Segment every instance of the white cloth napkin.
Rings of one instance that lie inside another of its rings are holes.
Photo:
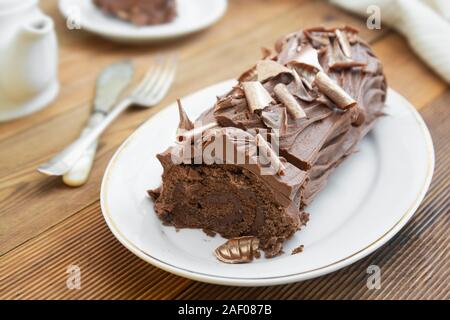
[[[330,2],[345,9],[368,18],[371,13],[368,7],[374,5],[380,7],[381,19],[381,25],[385,24],[390,26],[405,36],[413,50],[438,74],[450,84],[450,0],[330,0]]]

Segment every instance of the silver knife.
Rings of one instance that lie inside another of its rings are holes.
[[[134,71],[133,64],[129,61],[125,61],[113,64],[106,67],[97,78],[96,85],[96,94],[91,115],[86,125],[81,134],[83,136],[90,132],[108,113],[120,94],[128,85],[133,77]],[[85,152],[72,168],[72,169],[63,176],[63,181],[66,185],[74,187],[83,185],[87,180],[91,170],[97,147],[97,141],[95,141]]]

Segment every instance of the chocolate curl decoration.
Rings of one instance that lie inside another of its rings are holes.
[[[271,50],[265,47],[262,47],[261,50],[262,59],[264,60],[265,59],[271,59],[274,55]]]
[[[178,133],[182,131],[191,130],[195,127],[194,126],[192,122],[187,115],[183,107],[182,106],[180,99],[176,99],[177,102],[179,114],[179,122],[177,132]]]
[[[241,74],[238,78],[238,82],[253,81],[255,81],[257,77],[256,72],[256,65]]]
[[[338,29],[335,30],[336,37],[342,51],[347,58],[351,58],[352,55],[351,50],[351,46],[345,33]]]
[[[306,114],[296,99],[289,91],[285,85],[281,83],[279,83],[274,87],[274,91],[279,100],[282,102],[288,111],[289,114],[295,119],[305,118]]]
[[[328,76],[325,72],[321,71],[317,73],[314,81],[320,91],[334,102],[338,108],[345,110],[356,105],[356,101],[349,95],[338,85],[330,78]]]
[[[342,33],[337,33],[346,40],[342,40],[344,44],[339,44],[338,37],[333,41],[332,50],[328,64],[331,71],[337,71],[346,69],[350,69],[354,67],[362,67],[366,66],[366,63],[353,60],[353,59],[345,54],[343,48],[347,48],[346,51],[350,51],[350,55],[351,53],[350,44],[349,44],[345,35],[341,32]]]
[[[290,74],[292,73],[292,71],[286,67],[274,61],[270,60],[262,60],[257,63],[256,67],[257,75],[257,79],[259,82],[263,82],[267,80],[275,77],[283,73]]]
[[[259,257],[259,239],[253,236],[246,236],[242,237],[238,237],[229,239],[229,240],[215,249],[214,254],[217,259],[225,263],[235,264],[240,263],[248,263],[252,261],[255,257]]]
[[[310,90],[312,90],[312,82],[314,81],[315,75],[318,71],[323,71],[323,69],[319,62],[317,50],[310,45],[305,45],[307,46],[302,47],[298,53],[291,59],[287,63],[288,66],[295,67],[298,74],[301,78],[306,87]]]
[[[275,102],[271,96],[268,91],[264,88],[260,82],[256,81],[249,81],[247,82],[243,82],[242,84],[248,104],[250,111],[254,112],[257,110],[263,109],[273,102]]]
[[[302,79],[295,69],[294,70],[293,68],[292,73],[294,77],[294,81],[290,82],[287,86],[290,91],[291,92],[296,96],[302,100],[309,102],[313,101],[315,99],[314,98],[306,88],[304,82],[307,80],[302,80]],[[311,86],[314,79],[312,77],[309,87],[310,88],[312,89]]]
[[[293,58],[287,62],[288,65],[292,65],[304,69],[306,69],[312,72],[323,71],[323,69],[319,62],[317,50],[310,45],[306,45],[303,47],[301,47],[300,51]]]

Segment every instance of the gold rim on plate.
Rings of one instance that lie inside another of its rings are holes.
[[[428,161],[427,172],[422,187],[411,205],[394,225],[380,237],[365,247],[354,253],[344,258],[321,267],[286,275],[269,277],[253,278],[244,278],[214,275],[195,271],[178,267],[154,257],[138,247],[122,233],[115,223],[111,216],[107,202],[108,187],[111,173],[115,165],[121,154],[127,147],[134,137],[141,132],[143,127],[148,123],[147,121],[128,137],[115,153],[106,170],[104,178],[102,182],[100,199],[101,207],[105,220],[111,231],[120,242],[133,253],[142,259],[164,270],[189,279],[211,283],[220,284],[249,286],[282,284],[297,281],[302,281],[320,276],[335,271],[355,262],[371,253],[380,247],[394,236],[409,220],[417,209],[422,201],[430,185],[434,169],[434,148],[430,134],[423,120],[415,108],[402,96],[389,88],[388,95],[395,95],[406,103],[409,111],[422,129],[427,147]]]

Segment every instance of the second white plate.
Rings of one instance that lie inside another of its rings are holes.
[[[80,23],[81,29],[85,30],[116,41],[125,42],[151,42],[164,40],[182,36],[199,31],[211,25],[221,18],[225,12],[227,7],[227,0],[177,0],[177,16],[171,23],[148,26],[136,26],[130,23],[105,14],[98,8],[94,4],[92,0],[59,0],[59,9],[63,16],[70,19],[75,23]]]
[[[412,216],[422,200],[430,183],[434,166],[434,153],[431,138],[423,121],[412,105],[393,90],[389,90],[385,111],[387,115],[380,118],[371,132],[359,145],[360,151],[349,157],[332,175],[326,187],[307,209],[310,214],[309,224],[284,244],[284,255],[271,259],[261,258],[249,264],[231,265],[219,262],[213,255],[212,251],[226,240],[218,236],[211,239],[200,230],[182,230],[178,232],[172,227],[163,226],[154,213],[153,204],[146,194],[146,190],[160,186],[162,169],[155,155],[173,144],[178,118],[176,104],[171,105],[150,119],[125,141],[113,157],[104,175],[101,192],[101,205],[105,220],[113,233],[122,244],[139,257],[160,268],[191,279],[220,284],[250,286],[279,284],[310,279],[342,268],[369,254],[384,244],[398,232]],[[217,96],[229,90],[235,81],[227,81],[202,90],[182,99],[190,117],[194,119],[204,110],[213,104]],[[301,244],[305,245],[304,253],[290,256],[291,250]]]

